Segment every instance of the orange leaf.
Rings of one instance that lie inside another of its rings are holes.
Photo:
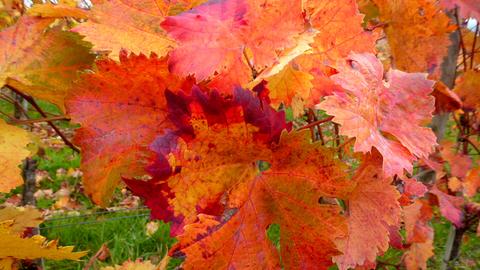
[[[349,230],[348,237],[342,239],[342,249],[343,254],[334,258],[341,270],[348,269],[370,263],[375,261],[377,256],[382,254],[389,248],[389,241],[390,227],[398,228],[400,225],[400,207],[397,201],[400,195],[396,188],[390,184],[391,179],[383,177],[381,156],[376,151],[373,155],[366,158],[352,179],[356,184],[355,188],[348,198],[348,212],[347,219]]]
[[[47,100],[57,105],[60,109],[64,110],[64,98],[70,90],[73,81],[77,79],[77,72],[90,67],[95,55],[89,53],[88,44],[81,41],[78,34],[62,31],[58,28],[47,29],[53,19],[41,19],[30,17],[21,17],[16,24],[6,29],[0,33],[0,85],[7,84],[21,91],[34,97]]]
[[[463,102],[464,107],[468,109],[480,109],[480,91],[477,89],[480,89],[480,71],[470,70],[463,74],[458,78],[455,86],[454,91],[460,97]]]
[[[386,24],[385,31],[392,53],[395,68],[409,72],[428,72],[438,78],[440,71],[440,66],[450,44],[449,33],[455,30],[454,26],[450,25],[450,20],[446,14],[441,11],[433,0],[399,0],[395,1],[383,0],[373,0],[379,8],[380,14],[380,19]]]
[[[158,4],[164,1],[146,0],[94,0],[92,9],[91,9],[88,20],[73,28],[72,30],[85,36],[85,39],[94,45],[93,49],[97,51],[105,51],[110,52],[110,58],[118,59],[121,48],[136,54],[143,53],[147,55],[153,52],[160,56],[165,56],[175,43],[166,37],[165,33],[159,26],[169,11],[169,6]]]
[[[478,189],[479,187],[480,189],[480,166],[469,171],[464,181],[464,189],[465,194],[469,197],[473,197],[476,193]]]
[[[184,234],[179,237],[180,243],[170,251],[172,255],[181,252],[186,254],[185,269],[208,268],[234,268],[241,269],[246,267],[261,268],[275,268],[279,266],[279,257],[274,247],[266,237],[265,229],[273,223],[280,225],[281,257],[285,268],[306,268],[327,269],[332,263],[330,257],[340,254],[336,242],[338,237],[345,237],[346,225],[338,206],[318,204],[320,196],[345,198],[352,188],[328,150],[322,148],[318,143],[310,144],[308,131],[287,134],[283,134],[279,145],[273,148],[268,160],[270,167],[262,172],[257,172],[258,176],[239,179],[232,189],[228,189],[226,196],[227,213],[225,217],[199,216],[199,222],[186,226]],[[223,151],[216,152],[214,146],[210,155],[228,158]],[[252,160],[262,159],[261,155],[251,156]],[[180,200],[188,198],[183,196],[176,199]],[[221,248],[221,252],[216,252]]]

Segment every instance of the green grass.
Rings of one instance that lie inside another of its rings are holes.
[[[145,210],[122,212],[117,213],[71,217],[66,216],[60,217],[65,219],[46,221],[41,226],[41,234],[49,239],[59,239],[60,245],[72,245],[76,247],[75,250],[88,250],[89,254],[80,261],[76,262],[68,261],[61,261],[45,260],[45,270],[62,269],[81,269],[104,243],[109,247],[111,257],[104,262],[100,262],[99,265],[104,265],[120,264],[129,259],[135,260],[137,258],[157,260],[161,259],[166,253],[169,247],[174,243],[174,239],[170,238],[169,233],[169,225],[160,223],[159,229],[151,236],[146,235],[145,225],[148,221],[149,212]],[[59,218],[58,216],[53,219]]]

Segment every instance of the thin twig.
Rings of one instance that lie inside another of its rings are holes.
[[[477,22],[476,27],[474,38],[474,40],[472,45],[472,49],[470,63],[470,69],[473,69],[474,59],[476,44],[478,33],[479,35],[480,22]]]
[[[251,69],[252,77],[254,79],[258,76],[258,72],[257,71],[253,65],[248,57],[246,50],[246,48],[244,48],[243,53],[243,55],[250,69]]]
[[[337,145],[337,149],[341,149],[356,139],[353,137],[352,138],[348,138],[350,139],[344,141],[343,143],[338,146]]]
[[[34,119],[22,120],[16,120],[10,121],[10,124],[31,124],[41,122],[45,122],[63,120],[70,120],[70,118],[68,116],[64,115],[58,115],[60,116],[55,116],[43,118]]]
[[[51,121],[47,121],[47,122],[54,130],[60,137],[66,145],[70,147],[72,150],[78,153],[81,151],[71,142],[68,139],[56,125]],[[20,95],[32,105],[44,118],[48,117],[46,113],[45,113],[31,96],[26,95],[12,87],[10,87],[14,92]]]
[[[462,137],[461,139],[465,141],[463,142],[466,142],[472,146],[477,152],[478,153],[480,154],[480,150],[471,140],[466,137]]]
[[[15,120],[15,118],[14,118],[10,115],[0,110],[0,114],[4,115],[5,116],[11,120],[9,121]]]
[[[461,27],[458,14],[458,8],[456,8],[455,11],[455,17],[457,25],[457,31],[459,32],[460,42],[460,46],[462,50],[462,53],[464,65],[464,69],[466,72],[467,68],[466,53],[465,43],[464,45],[464,43],[462,34],[461,29]]]
[[[10,103],[16,107],[17,108],[19,108],[25,117],[28,118],[28,112],[23,108],[22,104],[21,104],[16,100],[3,93],[0,93],[0,98]]]
[[[304,126],[299,128],[298,130],[308,129],[312,127],[316,126],[323,123],[331,121],[334,117],[333,116],[323,119],[315,121]]]

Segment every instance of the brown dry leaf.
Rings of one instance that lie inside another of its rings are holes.
[[[161,264],[162,265],[157,266],[153,264],[149,261],[142,261],[138,259],[135,261],[126,261],[121,265],[102,267],[101,270],[163,270],[167,269],[165,265]]]

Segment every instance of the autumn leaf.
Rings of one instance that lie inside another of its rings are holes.
[[[25,228],[38,226],[42,221],[40,217],[41,215],[38,210],[31,208],[12,208],[8,207],[0,210],[0,263],[1,269],[12,269],[12,265],[19,259],[31,259],[44,258],[58,260],[68,259],[73,260],[78,260],[88,252],[73,252],[73,247],[69,246],[65,247],[57,247],[57,241],[48,241],[42,236],[38,235],[28,238],[22,238]]]
[[[418,243],[414,243],[410,246],[409,250],[405,252],[403,257],[407,270],[427,270],[427,263],[428,259],[435,255],[434,253],[433,238],[433,232],[432,235],[426,242]]]
[[[436,196],[438,200],[440,211],[443,216],[450,221],[458,228],[463,227],[463,220],[464,216],[462,211],[462,207],[464,203],[464,199],[462,197],[458,197],[451,195],[447,194],[440,190],[434,185],[429,192]]]
[[[31,227],[36,227],[43,222],[40,211],[34,208],[26,207],[6,207],[0,210],[0,222],[8,220],[14,221],[9,225],[9,230],[13,233],[20,234],[24,232],[26,228]]]
[[[464,193],[469,197],[474,197],[477,192],[477,191],[480,187],[480,166],[469,171],[464,181]]]
[[[429,238],[433,235],[433,230],[428,223],[433,217],[433,213],[431,207],[427,201],[421,200],[415,200],[412,204],[403,207],[403,220],[405,225],[406,235],[406,241],[409,243],[418,243],[427,242]]]
[[[320,31],[316,36],[314,41],[311,45],[313,49],[312,58],[315,62],[335,66],[338,61],[348,56],[352,51],[358,53],[375,53],[375,42],[378,37],[378,33],[366,31],[362,28],[362,23],[364,15],[360,14],[356,1],[352,0],[329,1],[327,0],[307,0],[304,7],[310,24],[316,29]]]
[[[7,27],[13,25],[18,19],[21,15],[23,11],[24,7],[24,2],[20,0],[4,0],[0,1],[0,30],[2,30]]]
[[[347,211],[348,236],[342,240],[342,255],[333,258],[341,270],[376,262],[376,256],[383,254],[388,249],[391,231],[391,227],[399,229],[400,223],[400,218],[401,210],[398,201],[400,194],[391,183],[391,179],[384,177],[382,170],[382,159],[379,153],[375,151],[372,155],[366,157],[362,165],[357,171],[352,181],[356,183],[356,187],[348,197],[347,203],[348,207]],[[370,248],[363,248],[368,245]]]
[[[317,204],[320,196],[335,197],[345,197],[353,187],[345,178],[344,174],[328,152],[319,143],[311,144],[308,131],[283,134],[278,146],[273,148],[272,157],[268,160],[270,168],[261,172],[257,172],[258,176],[238,179],[234,189],[226,193],[228,210],[224,217],[200,216],[198,222],[186,226],[184,235],[179,236],[179,243],[170,251],[172,255],[182,253],[186,255],[184,265],[185,269],[195,269],[200,266],[210,268],[275,268],[280,266],[279,257],[271,242],[266,238],[265,230],[272,224],[278,224],[280,228],[280,252],[285,269],[298,268],[306,268],[327,269],[332,263],[330,257],[340,254],[336,243],[337,238],[344,237],[346,232],[345,220],[340,213],[340,209],[337,205]],[[212,155],[224,156],[221,151]],[[256,254],[255,258],[248,254]],[[221,247],[221,252],[215,252]]]
[[[449,141],[445,141],[441,143],[442,148],[440,152],[443,159],[448,162],[450,169],[450,174],[455,177],[464,178],[469,170],[471,169],[472,165],[472,159],[467,155],[460,153],[456,153],[456,144]]]
[[[455,27],[451,25],[450,20],[446,14],[442,12],[432,0],[401,0],[397,1],[379,0],[373,0],[378,6],[380,13],[380,20],[386,24],[384,29],[392,52],[394,68],[408,72],[427,72],[438,78],[440,73],[440,66],[450,44],[449,33],[455,30]]]
[[[410,245],[407,251],[403,254],[403,259],[408,270],[416,270],[420,269],[427,270],[427,260],[434,255],[433,250],[433,241],[434,233],[433,229],[429,224],[429,223],[433,216],[432,209],[426,200],[416,200],[415,202],[407,206],[403,207],[403,219],[405,224],[406,236],[406,241]]]
[[[89,19],[75,27],[71,30],[85,36],[85,40],[92,42],[94,51],[109,52],[111,58],[118,59],[121,48],[136,54],[142,53],[148,55],[153,52],[160,56],[165,56],[175,43],[166,36],[160,25],[169,11],[169,7],[157,4],[164,1],[146,0],[139,1],[127,0],[94,0],[92,8],[89,15]]]
[[[467,18],[473,17],[479,19],[480,17],[480,7],[477,0],[441,0],[440,3],[444,7],[449,9],[453,9],[458,8],[461,19],[462,18],[469,19]]]
[[[31,17],[21,17],[16,24],[0,32],[0,85],[7,85],[34,97],[47,100],[57,105],[60,109],[64,110],[64,99],[72,85],[72,81],[77,79],[77,72],[90,67],[95,55],[89,53],[88,44],[81,41],[77,34],[61,31],[58,27],[50,29],[48,27],[53,19],[42,19]]]
[[[77,260],[86,255],[88,252],[73,252],[73,247],[69,246],[65,247],[57,247],[57,241],[47,241],[43,236],[37,235],[30,238],[22,238],[18,235],[10,231],[8,222],[2,222],[0,225],[0,260],[6,258],[27,259],[48,258],[46,259],[61,260],[66,259],[73,260]]]
[[[120,64],[110,60],[102,60],[97,62],[97,69],[95,73],[85,74],[82,78],[74,87],[66,103],[69,114],[74,122],[80,123],[82,127],[76,132],[75,141],[82,149],[83,156],[81,165],[86,193],[91,196],[94,202],[104,205],[109,201],[112,193],[122,177],[145,175],[144,168],[148,162],[148,147],[158,135],[164,133],[165,129],[175,127],[168,119],[167,101],[164,93],[167,88],[173,91],[181,88],[184,82],[189,90],[188,80],[181,79],[169,73],[166,59],[153,55],[149,58],[143,55],[128,55],[124,51],[120,55]]]
[[[457,81],[455,86],[454,91],[463,101],[464,108],[472,110],[473,109],[480,109],[480,95],[478,90],[480,87],[480,71],[469,70],[457,78]]]
[[[218,200],[229,184],[233,184],[241,174],[245,178],[256,175],[255,160],[268,153],[260,149],[272,143],[277,143],[283,130],[289,130],[291,126],[285,122],[285,113],[275,111],[263,100],[256,96],[250,91],[237,88],[232,98],[224,98],[214,91],[209,94],[205,94],[198,89],[193,89],[190,96],[168,94],[171,120],[177,123],[178,130],[159,137],[149,147],[157,154],[155,162],[147,168],[153,179],[146,181],[124,180],[132,191],[145,199],[145,203],[152,209],[152,218],[160,219],[173,222],[171,233],[175,235],[181,232],[186,219],[190,221],[196,218],[197,207],[209,213],[219,213]],[[237,145],[231,145],[232,138],[245,147],[245,153],[239,154]],[[173,189],[189,198],[185,200],[175,200]],[[221,152],[225,157],[207,154],[215,150]],[[178,153],[175,160],[174,165],[170,154]],[[192,148],[199,152],[196,156],[191,156]],[[177,144],[178,137],[182,138],[183,144]],[[172,176],[170,183],[164,181]],[[180,174],[174,173],[181,167]],[[208,196],[200,201],[201,196]]]
[[[80,19],[88,19],[88,13],[87,11],[76,6],[76,2],[60,1],[58,4],[53,4],[49,2],[41,4],[37,3],[27,10],[27,14],[31,16],[39,16],[45,18],[53,18],[72,17]]]
[[[8,192],[12,189],[24,183],[21,174],[21,162],[30,155],[30,151],[26,149],[27,144],[31,143],[30,135],[23,129],[9,125],[4,120],[0,119],[0,192]]]
[[[412,201],[413,200],[420,197],[423,197],[428,190],[428,188],[421,182],[420,182],[413,178],[405,178],[407,179],[402,179],[404,184],[403,188],[403,192],[399,201],[400,201],[401,205],[404,206],[410,205]]]
[[[286,104],[290,104],[295,96],[297,96],[304,99],[308,99],[310,95],[310,92],[313,86],[311,82],[313,76],[306,72],[294,69],[291,65],[287,65],[282,71],[275,75],[267,79],[268,83],[268,87],[270,91],[270,97],[274,103],[274,105],[278,105],[282,101],[286,103]]]
[[[122,265],[109,266],[100,268],[100,270],[163,270],[168,269],[165,267],[158,267],[155,265],[150,261],[143,261],[139,260],[133,261],[128,260],[128,261],[123,262]]]
[[[438,114],[448,112],[452,112],[457,110],[461,108],[463,104],[460,98],[457,94],[449,89],[445,84],[438,80],[435,84],[432,94],[435,98],[435,110],[434,114]]]
[[[235,85],[242,85],[250,80],[250,69],[246,61],[251,61],[251,66],[260,69],[273,64],[278,59],[274,51],[295,47],[295,36],[304,31],[301,1],[296,0],[287,2],[276,0],[264,4],[257,1],[249,0],[236,1],[230,0],[210,1],[189,11],[176,16],[167,17],[161,26],[180,44],[171,54],[170,63],[172,70],[176,73],[183,75],[194,74],[198,80],[204,80],[216,74],[223,81],[223,85],[214,84],[220,91],[230,93]],[[252,57],[245,58],[247,50],[251,53]],[[268,30],[275,28],[275,32]]]
[[[436,137],[430,129],[422,126],[425,121],[431,119],[434,103],[433,97],[429,96],[432,90],[433,82],[426,79],[425,74],[415,73],[411,74],[396,70],[390,70],[384,77],[382,63],[373,54],[351,54],[349,58],[350,63],[345,63],[338,68],[339,73],[330,77],[334,82],[343,87],[344,91],[334,92],[332,96],[327,97],[318,107],[334,117],[333,121],[341,125],[339,134],[356,138],[354,148],[355,152],[370,152],[373,146],[383,155],[383,169],[387,176],[396,174],[403,175],[403,170],[411,172],[412,168],[412,162],[418,158],[427,158],[436,144]]]

